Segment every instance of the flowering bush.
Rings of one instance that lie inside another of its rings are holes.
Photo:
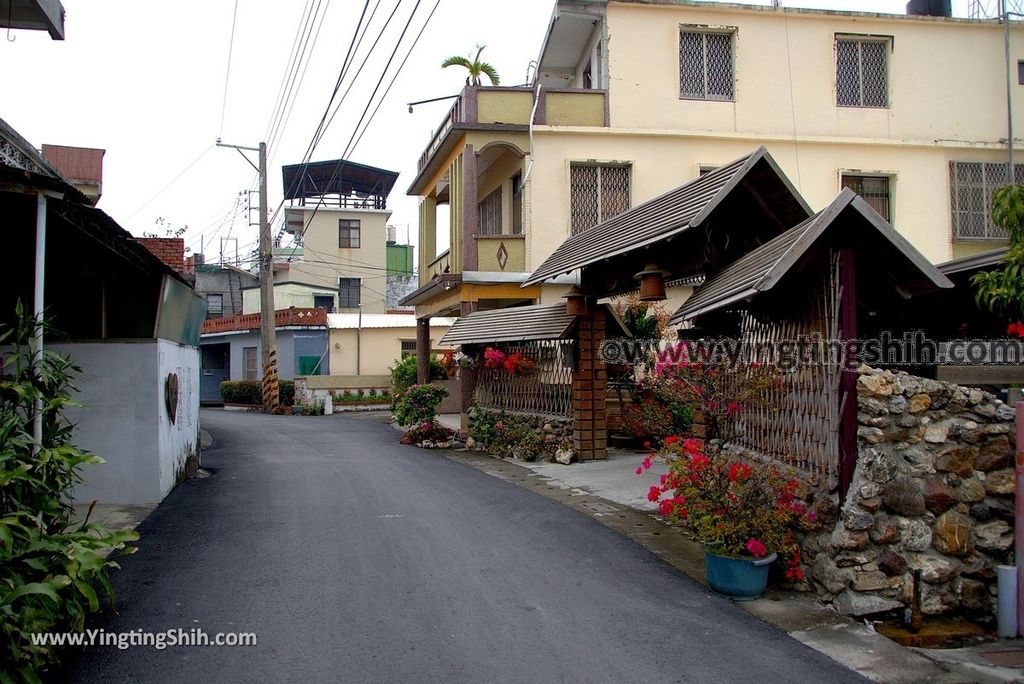
[[[504,367],[506,356],[501,350],[491,347],[487,347],[484,352],[484,368],[495,369]]]
[[[473,367],[473,358],[460,351],[456,352],[452,350],[447,350],[438,357],[438,362],[444,370],[448,378],[454,378],[460,370]]]
[[[397,423],[403,426],[434,422],[437,407],[448,395],[447,390],[441,386],[429,384],[414,385],[403,392],[394,399],[393,412]]]
[[[494,425],[495,436],[489,446],[489,450],[496,455],[503,457],[510,457],[525,461],[536,461],[544,452],[544,441],[527,419],[519,416],[511,415],[497,421]]]
[[[509,375],[524,377],[528,376],[536,370],[536,363],[524,355],[519,351],[515,352],[506,356],[503,366]]]
[[[415,426],[404,432],[399,443],[406,444],[418,445],[427,440],[435,443],[450,441],[454,436],[454,432],[434,421],[427,421]]]
[[[708,437],[726,442],[735,436],[736,420],[742,412],[754,407],[772,407],[772,389],[781,385],[781,377],[775,368],[754,362],[746,366],[736,367],[723,358],[720,363],[702,361],[684,345],[675,349],[674,358],[664,358],[655,365],[655,376],[662,382],[675,383],[680,393],[689,397],[692,403],[704,416],[708,430]]]
[[[759,558],[776,552],[787,563],[786,579],[801,582],[805,576],[800,567],[801,558],[796,532],[814,527],[815,515],[797,497],[799,482],[786,478],[778,469],[756,462],[747,462],[718,455],[709,458],[699,440],[669,436],[658,452],[649,454],[637,469],[638,475],[650,468],[656,458],[664,459],[669,470],[662,475],[659,484],[650,486],[648,500],[659,503],[659,513],[680,522],[685,530],[712,552],[725,556]]]
[[[1024,321],[1018,321],[1009,324],[1007,330],[1007,334],[1023,339],[1024,339]]]
[[[621,417],[623,428],[627,433],[638,439],[645,438],[659,440],[672,433],[673,417],[668,405],[653,396],[645,396],[623,408]]]

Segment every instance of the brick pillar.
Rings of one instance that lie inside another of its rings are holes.
[[[478,267],[478,259],[476,239],[478,230],[477,221],[477,199],[478,189],[477,166],[477,158],[472,145],[466,145],[462,154],[463,191],[462,200],[462,218],[463,222],[461,271],[475,271]]]
[[[429,381],[430,356],[431,354],[430,341],[430,317],[417,319],[416,336],[417,343],[416,347],[417,369],[417,384],[423,384]]]
[[[573,442],[580,461],[607,459],[607,373],[605,365],[599,357],[599,347],[605,336],[605,313],[603,308],[598,308],[585,316],[579,316],[577,331],[577,358],[574,370],[572,396]]]

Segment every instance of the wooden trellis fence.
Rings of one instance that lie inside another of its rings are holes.
[[[537,365],[535,371],[524,377],[511,375],[503,368],[479,368],[473,402],[484,408],[534,414],[568,417],[572,416],[571,395],[573,372],[574,341],[568,340],[545,340],[494,345],[507,355],[518,351]]]

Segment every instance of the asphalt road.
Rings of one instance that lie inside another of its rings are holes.
[[[254,632],[259,643],[252,647],[88,649],[77,662],[74,679],[81,682],[141,681],[548,682],[707,682],[860,681],[857,675],[717,597],[634,543],[578,512],[435,453],[397,444],[398,433],[380,419],[366,415],[308,418],[203,410],[202,423],[216,441],[202,456],[213,476],[183,483],[142,523],[140,549],[116,574],[117,607],[92,626],[112,632],[204,629],[207,633]]]

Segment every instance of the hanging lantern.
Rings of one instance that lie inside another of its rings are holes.
[[[573,286],[562,298],[566,300],[566,313],[569,315],[586,315],[588,312],[586,297],[578,286]]]
[[[642,301],[661,301],[667,299],[666,294],[664,278],[665,272],[659,268],[656,263],[652,262],[646,265],[644,270],[633,276],[640,281],[640,292],[639,299]]]

